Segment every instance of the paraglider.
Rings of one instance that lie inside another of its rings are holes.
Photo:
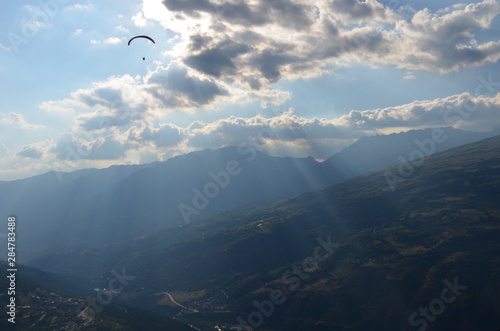
[[[135,39],[140,38],[144,38],[149,40],[155,44],[155,41],[151,37],[144,35],[139,35],[137,36],[136,36],[132,38],[128,41],[128,46],[130,46],[131,42]],[[145,59],[145,57],[143,57],[143,62]]]
[[[147,39],[151,41],[155,44],[155,42],[151,37],[144,35],[138,35],[140,36],[136,36],[132,38],[128,41],[128,45],[130,45],[132,41],[133,40],[137,38],[143,38]]]

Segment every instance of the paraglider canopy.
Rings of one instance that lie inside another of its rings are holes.
[[[154,44],[155,42],[151,37],[144,35],[138,35],[140,36],[136,36],[132,38],[128,41],[128,44],[129,46],[132,41],[133,40],[137,38],[144,38],[149,40],[153,42]]]

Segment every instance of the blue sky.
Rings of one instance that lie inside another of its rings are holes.
[[[214,0],[184,1],[173,0],[113,1],[43,0],[39,2],[19,1],[6,3],[0,15],[0,67],[2,98],[0,109],[0,180],[19,179],[53,170],[68,171],[90,167],[143,163],[166,159],[195,150],[236,145],[264,129],[273,129],[278,134],[266,142],[266,152],[276,155],[311,156],[325,159],[364,135],[383,134],[430,127],[448,126],[477,131],[488,131],[500,124],[500,75],[498,60],[500,56],[500,3],[496,0],[466,2],[398,0],[381,1],[335,0],[276,0],[272,1]],[[156,44],[139,39],[127,46],[130,37],[144,34],[155,38]],[[442,115],[447,110],[460,114],[460,120],[446,121]],[[468,105],[475,105],[469,116],[462,116]]]

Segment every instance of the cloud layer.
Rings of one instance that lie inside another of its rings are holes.
[[[312,1],[289,0],[231,1],[192,1],[164,0],[163,4],[169,10],[165,17],[153,17],[179,34],[184,42],[179,45],[175,54],[187,66],[201,73],[222,80],[236,82],[257,91],[283,79],[320,75],[327,69],[353,61],[395,66],[403,69],[448,72],[496,61],[500,58],[500,43],[498,38],[480,43],[476,39],[476,34],[489,29],[493,20],[500,12],[500,2],[493,0],[485,0],[476,4],[458,5],[433,13],[426,9],[416,12],[410,17],[404,17],[393,9],[374,0],[360,1],[356,0]]]
[[[145,120],[153,121],[172,111],[206,110],[229,104],[238,104],[259,101],[264,108],[269,104],[281,105],[292,97],[288,92],[277,89],[275,83],[318,76],[354,61],[358,61],[375,65],[388,65],[411,71],[439,71],[444,73],[496,61],[500,58],[500,40],[477,42],[475,34],[489,29],[493,20],[500,12],[500,2],[488,0],[468,5],[456,5],[434,13],[425,8],[407,17],[374,0],[361,1],[357,0],[312,1],[298,0],[257,0],[253,1],[231,0],[205,0],[195,1],[163,0],[163,10],[147,8],[155,1],[146,1],[139,16],[148,21],[158,21],[178,35],[172,50],[167,55],[173,60],[167,65],[159,65],[144,77],[114,76],[102,82],[95,82],[92,88],[77,90],[69,99],[44,103],[41,108],[54,112],[76,114],[75,125],[78,129],[93,131],[113,127],[126,129]]]
[[[279,88],[279,83],[321,76],[356,62],[394,67],[410,73],[407,78],[420,71],[438,72],[444,74],[496,62],[500,59],[500,39],[490,31],[494,20],[500,13],[500,3],[495,0],[486,0],[466,5],[457,5],[434,12],[428,10],[396,9],[374,0],[254,0],[250,1],[236,0],[149,0],[143,2],[142,10],[130,19],[133,24],[143,29],[153,22],[161,24],[169,33],[172,48],[164,54],[166,63],[158,62],[143,76],[124,75],[111,77],[75,91],[67,99],[46,101],[39,107],[44,111],[72,122],[66,133],[49,140],[3,150],[13,158],[10,168],[22,170],[53,168],[71,170],[92,166],[98,167],[116,164],[148,162],[160,160],[195,150],[236,145],[263,132],[274,132],[264,140],[267,152],[276,155],[311,156],[320,159],[327,158],[363,135],[395,132],[428,127],[452,126],[472,130],[488,130],[500,124],[500,83],[492,82],[492,78],[482,78],[487,84],[474,94],[464,93],[432,100],[422,100],[394,107],[356,111],[332,118],[308,118],[295,115],[292,108],[275,115],[264,111],[268,105],[282,106],[293,97],[289,92]],[[207,112],[259,102],[266,116],[237,114],[206,122],[198,121],[181,126],[166,120],[169,114]],[[43,130],[43,126],[28,123],[21,114],[11,112],[0,117],[0,125],[29,130]],[[122,37],[95,39],[102,47],[124,41]],[[79,36],[84,30],[72,30]],[[115,31],[126,29],[121,26]]]
[[[25,162],[30,161],[32,165],[44,169],[42,164],[66,171],[92,166],[97,167],[120,164],[148,162],[165,160],[173,156],[207,148],[215,149],[227,146],[237,146],[244,142],[259,138],[263,150],[272,155],[304,157],[310,156],[324,160],[364,135],[385,134],[431,127],[452,127],[475,131],[488,131],[500,126],[500,93],[488,96],[473,96],[468,92],[448,97],[410,103],[405,105],[380,109],[360,111],[352,111],[348,114],[335,118],[306,118],[295,115],[293,109],[268,117],[258,115],[250,118],[233,116],[208,123],[197,121],[186,127],[182,127],[169,123],[156,124],[147,120],[138,121],[126,130],[104,130],[91,133],[80,132],[80,137],[68,132],[54,142],[46,141],[22,147],[16,154],[18,160]]]

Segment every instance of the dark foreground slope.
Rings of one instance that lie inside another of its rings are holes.
[[[143,237],[123,245],[61,254],[34,261],[39,266],[86,276],[95,280],[103,278],[111,270],[124,268],[137,277],[129,285],[131,303],[165,314],[181,314],[180,318],[207,330],[217,324],[232,327],[248,325],[253,329],[272,330],[425,330],[489,330],[499,329],[498,313],[500,306],[500,137],[498,136],[431,156],[410,167],[412,173],[392,187],[387,184],[387,173],[397,173],[400,166],[358,177],[319,191],[280,201],[236,210],[214,216],[190,226]],[[166,293],[171,294],[177,304],[171,302]]]

